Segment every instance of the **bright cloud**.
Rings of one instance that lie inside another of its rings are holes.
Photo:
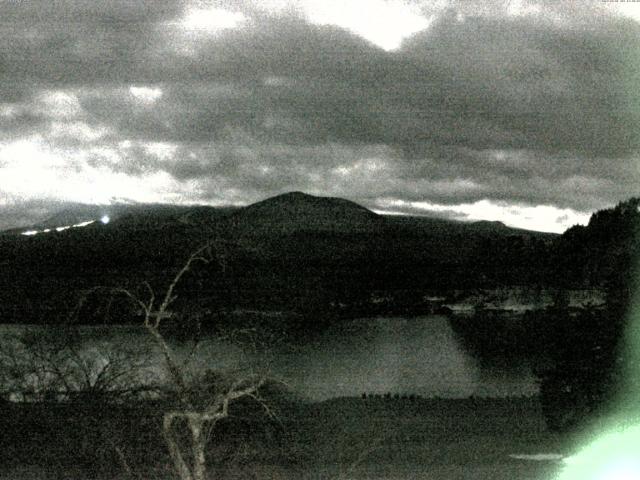
[[[18,110],[18,109],[15,105],[7,104],[0,104],[0,117],[9,118],[13,117],[17,114]]]
[[[398,48],[404,39],[428,27],[431,21],[420,13],[417,7],[401,1],[383,0],[354,0],[350,1],[338,0],[304,0],[301,6],[312,23],[324,25],[329,24],[339,26],[363,37],[382,48],[386,50],[393,50]]]
[[[179,185],[170,175],[163,171],[150,172],[135,176],[120,172],[116,172],[105,166],[93,166],[86,160],[86,152],[78,152],[71,154],[63,149],[56,149],[38,135],[31,138],[0,144],[0,177],[2,181],[0,192],[2,196],[21,198],[25,200],[44,198],[67,201],[102,204],[107,203],[114,197],[128,198],[140,202],[157,202],[174,192],[183,190],[184,186]],[[121,151],[107,147],[102,147],[116,161],[121,160]]]
[[[541,5],[532,4],[529,2],[521,0],[513,0],[507,3],[506,10],[508,14],[519,16],[540,14],[542,10]]]
[[[359,160],[349,165],[341,165],[334,168],[332,172],[342,176],[365,175],[374,174],[383,170],[388,166],[385,161],[381,159],[371,158],[367,159]]]
[[[141,86],[131,86],[129,89],[130,94],[137,100],[143,103],[148,104],[152,104],[162,97],[163,93],[162,89],[158,88],[145,87]]]
[[[39,135],[29,139],[23,139],[2,145],[0,143],[0,177],[2,181],[0,188],[0,193],[30,198],[40,196],[46,189],[50,195],[56,195],[55,186],[57,175],[65,173],[59,170],[64,169],[66,164],[63,158],[54,155],[44,149],[43,140]]]
[[[166,23],[168,36],[172,39],[170,47],[181,55],[194,56],[202,47],[201,39],[218,36],[222,32],[241,27],[249,23],[249,19],[243,12],[222,9],[202,1],[186,9],[182,18]]]
[[[51,125],[49,135],[53,138],[59,139],[64,138],[69,138],[84,141],[94,141],[103,137],[108,133],[108,129],[106,128],[93,127],[83,122],[68,122],[54,121]]]
[[[156,157],[161,160],[167,160],[173,158],[178,148],[178,145],[162,142],[152,142],[147,144],[143,147],[146,152]]]
[[[382,200],[378,202],[381,212],[388,212],[393,213],[394,209],[403,210],[409,208],[416,212],[422,212],[426,215],[436,213],[446,213],[462,220],[475,221],[501,221],[507,226],[531,230],[561,233],[573,225],[589,223],[590,213],[578,212],[572,209],[562,209],[548,205],[526,206],[501,203],[485,200],[472,203],[453,205],[446,205],[427,202],[414,202],[399,200]]]
[[[76,95],[72,93],[61,91],[44,91],[37,96],[35,110],[39,113],[51,117],[65,119],[73,118],[79,116],[82,112],[82,108]]]
[[[615,1],[603,2],[603,7],[612,11],[620,15],[628,17],[640,22],[640,2],[626,0],[628,1]]]
[[[235,12],[219,8],[202,6],[189,9],[180,23],[183,28],[193,31],[199,31],[205,33],[214,33],[222,30],[234,28],[240,25],[247,20],[244,14],[240,12]]]

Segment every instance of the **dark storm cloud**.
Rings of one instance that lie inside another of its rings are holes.
[[[3,3],[2,37],[12,40],[0,54],[0,60],[12,68],[2,69],[7,80],[23,78],[49,86],[149,82],[166,86],[169,93],[155,108],[137,114],[107,99],[93,104],[97,114],[121,125],[124,134],[135,133],[188,141],[207,139],[223,125],[230,123],[259,129],[267,114],[306,122],[304,141],[382,142],[401,145],[411,152],[414,142],[427,140],[441,145],[462,145],[478,148],[524,148],[554,151],[576,151],[582,154],[620,156],[637,147],[637,131],[640,121],[633,88],[638,82],[637,60],[640,53],[640,29],[637,23],[612,18],[609,23],[598,22],[591,28],[567,28],[516,18],[467,18],[461,22],[452,14],[445,14],[425,32],[409,40],[400,52],[386,53],[363,39],[338,28],[313,26],[296,17],[262,19],[252,27],[196,39],[190,57],[172,49],[173,38],[166,24],[179,17],[183,5],[166,2],[124,2],[67,2],[47,8],[28,2]],[[276,87],[264,85],[265,77],[292,79],[293,83]],[[218,85],[226,85],[231,93],[226,97],[218,92]]]
[[[46,86],[85,85],[89,82],[129,81],[149,77],[154,71],[153,64],[159,60],[154,54],[154,45],[159,42],[158,28],[162,21],[173,18],[179,14],[182,8],[180,2],[160,0],[109,0],[100,2],[80,0],[70,0],[55,2],[25,1],[4,1],[0,3],[0,39],[4,47],[0,50],[0,78],[11,86],[24,84],[31,89]]]
[[[399,50],[387,52],[367,40],[338,27],[312,25],[300,10],[272,15],[255,2],[216,2],[222,8],[244,12],[247,25],[214,33],[187,30],[179,23],[189,5],[185,1],[0,2],[0,105],[10,105],[0,112],[0,141],[40,133],[57,146],[79,149],[100,146],[85,155],[88,164],[136,176],[163,170],[179,181],[196,181],[200,187],[191,200],[219,198],[226,188],[235,200],[248,201],[282,191],[295,189],[346,196],[373,206],[379,197],[452,204],[486,199],[527,204],[548,204],[585,211],[605,206],[637,192],[640,120],[640,25],[635,21],[599,12],[587,3],[582,10],[568,3],[539,3],[548,16],[508,16],[492,3],[467,4],[452,2],[449,10],[435,12],[431,27],[407,40]],[[40,106],[37,95],[60,90],[78,101],[78,111],[61,121],[77,126],[54,138],[55,109]],[[156,155],[144,145],[162,141],[174,147],[170,156]],[[158,96],[146,100],[131,93],[130,86],[157,90]],[[91,129],[104,129],[103,135],[91,135]]]
[[[638,63],[640,52],[640,30],[637,23],[624,20],[611,20],[609,24],[588,28],[564,28],[512,18],[469,18],[459,22],[454,16],[445,16],[429,30],[409,41],[402,52],[423,67],[437,72],[449,80],[440,84],[441,100],[435,104],[445,112],[445,122],[451,122],[443,131],[458,130],[463,142],[473,146],[514,147],[542,150],[550,152],[567,151],[578,152],[584,155],[625,155],[637,147],[638,109],[633,109],[630,102],[637,102],[629,86],[638,84]],[[479,120],[479,124],[507,133],[500,138],[487,130],[479,145],[467,125]],[[465,131],[471,134],[465,142]]]

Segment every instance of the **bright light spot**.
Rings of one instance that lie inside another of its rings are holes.
[[[95,222],[95,220],[89,220],[91,221],[86,221],[76,224],[73,225],[74,228],[83,227],[91,224]]]
[[[618,465],[614,466],[608,470],[603,474],[603,480],[638,480],[640,477],[640,469],[637,464],[629,464],[625,463]]]
[[[539,453],[537,454],[510,454],[509,457],[515,459],[525,460],[532,461],[556,461],[563,460],[564,456],[560,454],[546,453]]]
[[[397,49],[405,38],[425,29],[430,25],[431,20],[423,16],[416,6],[400,0],[354,0],[350,1],[338,0],[303,0],[303,9],[312,23],[323,25],[336,25],[363,37],[371,42],[388,51]]]
[[[71,228],[79,228],[84,227],[91,224],[95,222],[95,220],[89,220],[72,225],[62,226],[57,227],[53,228],[48,228],[41,230],[31,230],[23,232],[22,231],[22,235],[26,235],[28,236],[35,235],[41,233],[49,233],[53,231],[61,232]],[[108,223],[109,217],[105,215],[101,221],[104,223]]]
[[[589,446],[574,456],[565,459],[566,466],[557,480],[635,480],[640,478],[640,426],[635,426],[621,431],[602,436]]]
[[[104,224],[108,224],[110,220],[110,217],[107,215],[105,215],[101,217],[100,221]]]
[[[129,89],[130,94],[135,98],[140,101],[146,104],[152,104],[162,97],[163,93],[162,89],[158,88],[142,87],[131,86]]]
[[[610,10],[617,14],[630,18],[640,23],[640,3],[633,1],[628,1],[603,2],[603,7]]]
[[[549,205],[527,206],[513,205],[498,203],[488,200],[483,200],[468,204],[446,205],[427,202],[411,202],[400,200],[382,200],[377,203],[382,208],[381,213],[386,213],[385,209],[407,211],[427,214],[435,212],[440,213],[446,213],[457,219],[471,221],[500,221],[511,227],[539,231],[561,233],[571,226],[578,224],[584,225],[588,223],[591,214],[577,212],[571,209],[560,209]]]
[[[194,30],[204,32],[215,32],[236,27],[246,21],[246,17],[240,12],[234,12],[218,8],[193,8],[187,12],[181,23],[183,27],[189,30]]]

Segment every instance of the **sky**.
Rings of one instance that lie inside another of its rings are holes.
[[[560,232],[574,224],[587,222],[590,213],[640,193],[640,3],[592,1],[318,0],[62,0],[56,1],[0,0],[0,228],[27,226],[72,203],[150,202],[215,205],[246,204],[289,191],[347,198],[379,212],[436,216],[464,220],[498,220],[515,227]]]

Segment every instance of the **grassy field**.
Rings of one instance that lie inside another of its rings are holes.
[[[514,454],[560,453],[566,450],[561,439],[547,431],[536,398],[457,400],[377,397],[373,398],[341,398],[318,403],[293,403],[281,411],[273,429],[264,430],[265,424],[245,423],[240,415],[213,437],[210,452],[212,478],[321,479],[405,479],[552,480],[561,465],[558,461],[541,462],[512,458]],[[128,449],[135,466],[147,461],[143,479],[174,479],[163,457],[162,438],[154,438],[158,433],[154,415],[146,417],[145,426],[129,426],[124,410],[113,413],[103,412],[99,423],[74,426],[62,414],[53,416],[51,408],[19,418],[5,419],[4,462],[0,479],[27,480],[45,479],[130,478],[109,451],[115,443],[95,431],[95,425],[109,426],[109,431],[122,433],[130,427]],[[83,447],[90,453],[104,453],[99,462],[87,456],[82,462],[71,460]],[[5,427],[21,428],[28,429],[12,439],[7,437],[11,430]]]
[[[561,439],[547,431],[536,399],[511,399],[497,400],[471,399],[459,400],[370,398],[366,399],[335,399],[316,405],[309,422],[310,443],[315,441],[321,465],[316,465],[317,478],[371,478],[398,479],[402,478],[449,479],[549,479],[560,464],[511,459],[512,454],[556,453],[564,449]]]

